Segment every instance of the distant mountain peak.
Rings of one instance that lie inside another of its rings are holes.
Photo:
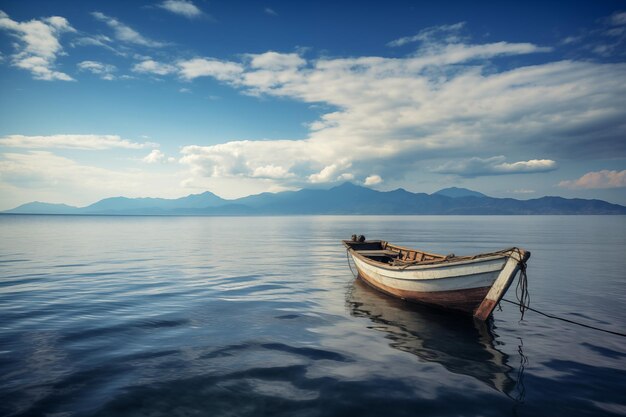
[[[111,197],[81,208],[58,204],[50,204],[39,202],[28,203],[4,213],[34,214],[139,215],[263,215],[354,214],[383,215],[404,214],[410,215],[421,214],[427,215],[438,214],[460,215],[467,214],[522,214],[626,214],[626,207],[598,200],[568,199],[557,197],[545,197],[529,200],[519,200],[508,198],[492,198],[476,191],[455,187],[447,188],[432,194],[414,193],[400,188],[392,191],[378,191],[350,182],[346,182],[329,189],[306,189],[273,193],[264,193],[232,200],[225,200],[208,191],[175,199]]]
[[[449,197],[453,198],[464,197],[488,197],[484,194],[479,192],[464,188],[454,187],[450,187],[439,190],[431,195],[440,195]]]
[[[335,187],[332,188],[339,189],[349,189],[366,188],[349,181],[347,181]]]

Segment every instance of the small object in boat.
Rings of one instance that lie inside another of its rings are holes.
[[[351,241],[356,242],[357,240],[357,235],[355,234],[354,233],[351,237]]]
[[[507,291],[519,270],[523,275],[530,252],[517,247],[470,256],[441,255],[394,245],[382,240],[366,240],[361,234],[357,240],[347,240],[343,241],[358,271],[358,276],[371,286],[383,292],[408,300],[471,314],[479,320],[486,320]]]

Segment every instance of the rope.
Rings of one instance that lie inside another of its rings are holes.
[[[346,255],[349,268],[351,272],[355,279],[358,277],[358,276],[359,275],[354,273],[350,260],[349,249],[348,247],[346,250]]]
[[[626,333],[623,333],[601,328],[589,325],[561,317],[546,313],[530,307],[526,307],[526,309],[534,312],[549,318],[560,320],[566,322],[584,327],[595,330],[615,335],[623,337],[626,337]],[[516,302],[503,298],[501,300],[512,304],[520,306],[520,304]]]
[[[516,289],[516,296],[519,303],[519,309],[521,314],[520,321],[523,320],[525,312],[530,308],[530,296],[528,288],[527,267],[526,263],[523,258],[523,255],[519,248],[513,248],[513,251],[517,253],[519,257],[518,265],[520,269],[520,272]]]

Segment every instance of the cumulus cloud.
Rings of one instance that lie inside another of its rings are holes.
[[[240,141],[211,146],[184,147],[183,163],[189,165],[191,176],[225,177],[232,176],[251,178],[259,167],[280,167],[282,185],[335,181],[348,175],[362,182],[375,170],[383,178],[401,178],[425,160],[446,155],[458,160],[437,168],[439,172],[470,176],[554,171],[556,164],[552,159],[536,159],[508,162],[501,156],[486,159],[483,155],[533,149],[534,153],[547,153],[558,156],[584,149],[595,154],[626,155],[626,148],[622,139],[626,133],[625,85],[622,81],[626,64],[564,61],[517,67],[495,72],[489,62],[502,56],[545,52],[549,49],[532,44],[499,42],[480,44],[457,42],[419,47],[414,53],[402,58],[371,57],[306,59],[298,54],[272,52],[244,55],[240,63],[203,58],[178,63],[183,77],[190,80],[202,76],[213,77],[246,93],[289,98],[312,104],[323,103],[332,109],[310,124],[308,138],[291,141]],[[468,150],[482,157],[467,160]]]
[[[114,18],[97,11],[90,13],[94,18],[104,23],[112,29],[114,34],[115,38],[122,42],[144,46],[149,47],[162,47],[167,44],[149,39],[127,25]]]
[[[18,22],[13,20],[4,12],[0,10],[0,29],[6,30],[19,40],[15,46],[17,51],[11,58],[12,65],[31,72],[35,79],[51,81],[53,80],[72,81],[72,77],[65,73],[55,70],[56,57],[64,52],[59,39],[61,34],[76,31],[65,18],[57,16],[48,17],[39,20],[35,19],[25,22]]]
[[[67,134],[63,135],[36,136],[14,135],[9,135],[0,138],[0,146],[20,148],[60,148],[71,149],[100,150],[116,148],[135,149],[140,149],[148,147],[155,147],[159,145],[150,142],[140,143],[134,142],[124,139],[116,135],[76,135]]]
[[[595,189],[618,188],[626,187],[626,170],[619,171],[613,170],[602,170],[600,171],[590,172],[575,180],[571,180],[561,181],[558,185],[562,187],[574,189],[578,188],[589,189]]]
[[[150,164],[162,162],[165,160],[165,154],[159,150],[155,149],[150,152],[147,156],[143,158],[143,162],[150,163]]]
[[[203,12],[195,5],[191,1],[187,0],[166,0],[156,6],[175,14],[189,18],[196,18],[202,16]]]
[[[177,71],[177,67],[173,65],[158,62],[151,59],[148,59],[136,64],[132,67],[132,71],[140,73],[149,73],[159,75],[165,75],[173,73]]]
[[[308,179],[310,183],[325,183],[350,180],[354,179],[354,175],[349,172],[344,172],[352,166],[352,165],[349,159],[345,158],[326,166],[318,172],[310,175]]]
[[[504,156],[495,156],[490,158],[480,158],[476,157],[464,160],[449,162],[435,169],[434,172],[445,174],[453,174],[465,177],[472,177],[498,175],[513,174],[521,174],[554,171],[557,168],[556,161],[546,159],[536,160],[520,161],[512,163],[507,163]]]
[[[166,163],[171,163],[176,162],[176,159],[172,157],[167,157],[164,153],[157,149],[153,149],[146,157],[142,158],[142,161],[149,164]]]
[[[197,58],[178,62],[179,72],[184,79],[191,80],[198,77],[209,76],[217,79],[221,81],[229,81],[233,82],[237,80],[244,70],[240,64],[234,62],[215,59]]]
[[[114,80],[115,78],[114,72],[118,69],[114,65],[101,63],[96,61],[83,61],[76,65],[82,71],[87,71],[99,76],[105,80]]]
[[[295,69],[305,65],[306,61],[296,53],[280,53],[271,51],[261,54],[249,54],[245,55],[250,59],[249,63],[251,68],[262,70],[282,71],[288,69]]]
[[[383,182],[382,178],[378,175],[370,175],[365,179],[364,184],[365,186],[375,185],[379,184]]]
[[[392,182],[424,165],[423,161],[444,155],[453,161],[436,168],[438,172],[470,176],[554,171],[556,164],[552,159],[536,159],[507,162],[503,156],[485,157],[496,154],[526,154],[530,148],[534,154],[557,157],[583,149],[596,155],[626,155],[626,146],[621,139],[626,135],[625,85],[622,81],[626,64],[567,61],[553,62],[495,70],[494,61],[506,56],[543,53],[551,49],[539,45],[507,42],[472,43],[462,35],[463,23],[426,29],[408,39],[396,40],[394,45],[416,42],[416,49],[405,57],[389,58],[374,56],[307,59],[302,54],[271,51],[258,54],[242,54],[237,61],[203,57],[164,63],[145,58],[133,67],[133,71],[163,75],[175,75],[188,82],[201,77],[211,77],[246,94],[287,98],[314,105],[323,104],[327,111],[309,124],[308,136],[296,140],[233,141],[211,146],[184,146],[180,161],[188,167],[189,183],[205,178],[262,179],[280,187],[297,187],[309,183],[333,182],[351,178],[363,183],[376,181],[376,176]]]

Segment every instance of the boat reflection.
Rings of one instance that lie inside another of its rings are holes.
[[[517,382],[511,376],[517,373],[509,364],[509,357],[494,347],[494,337],[488,322],[474,321],[472,318],[405,302],[382,294],[368,286],[361,279],[356,279],[347,296],[347,303],[353,316],[369,318],[374,324],[370,328],[386,333],[392,348],[411,353],[426,361],[439,363],[451,372],[470,376],[511,397],[515,395]]]

